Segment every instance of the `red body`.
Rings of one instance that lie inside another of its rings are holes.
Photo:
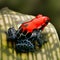
[[[21,27],[23,32],[25,31],[29,32],[33,32],[34,29],[38,29],[42,27],[43,27],[42,30],[47,24],[45,23],[49,22],[50,19],[46,16],[39,15],[38,14],[35,18],[30,21],[24,23],[19,27]]]

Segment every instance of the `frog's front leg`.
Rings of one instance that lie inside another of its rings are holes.
[[[42,47],[43,44],[47,43],[47,41],[42,34],[40,30],[38,33],[37,31],[37,38],[38,46],[41,47]]]

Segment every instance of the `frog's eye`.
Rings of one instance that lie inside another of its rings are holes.
[[[46,24],[48,24],[48,21],[46,21]]]
[[[49,20],[48,21],[47,19],[46,24],[48,24]]]

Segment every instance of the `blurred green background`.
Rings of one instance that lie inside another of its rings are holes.
[[[60,38],[60,0],[0,0],[0,9],[4,7],[8,7],[8,8],[21,13],[27,14],[36,15],[40,13],[41,14],[49,16],[51,18],[51,22],[55,27],[59,35]]]

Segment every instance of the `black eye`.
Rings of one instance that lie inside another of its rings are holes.
[[[46,23],[47,25],[49,21],[46,21]]]

